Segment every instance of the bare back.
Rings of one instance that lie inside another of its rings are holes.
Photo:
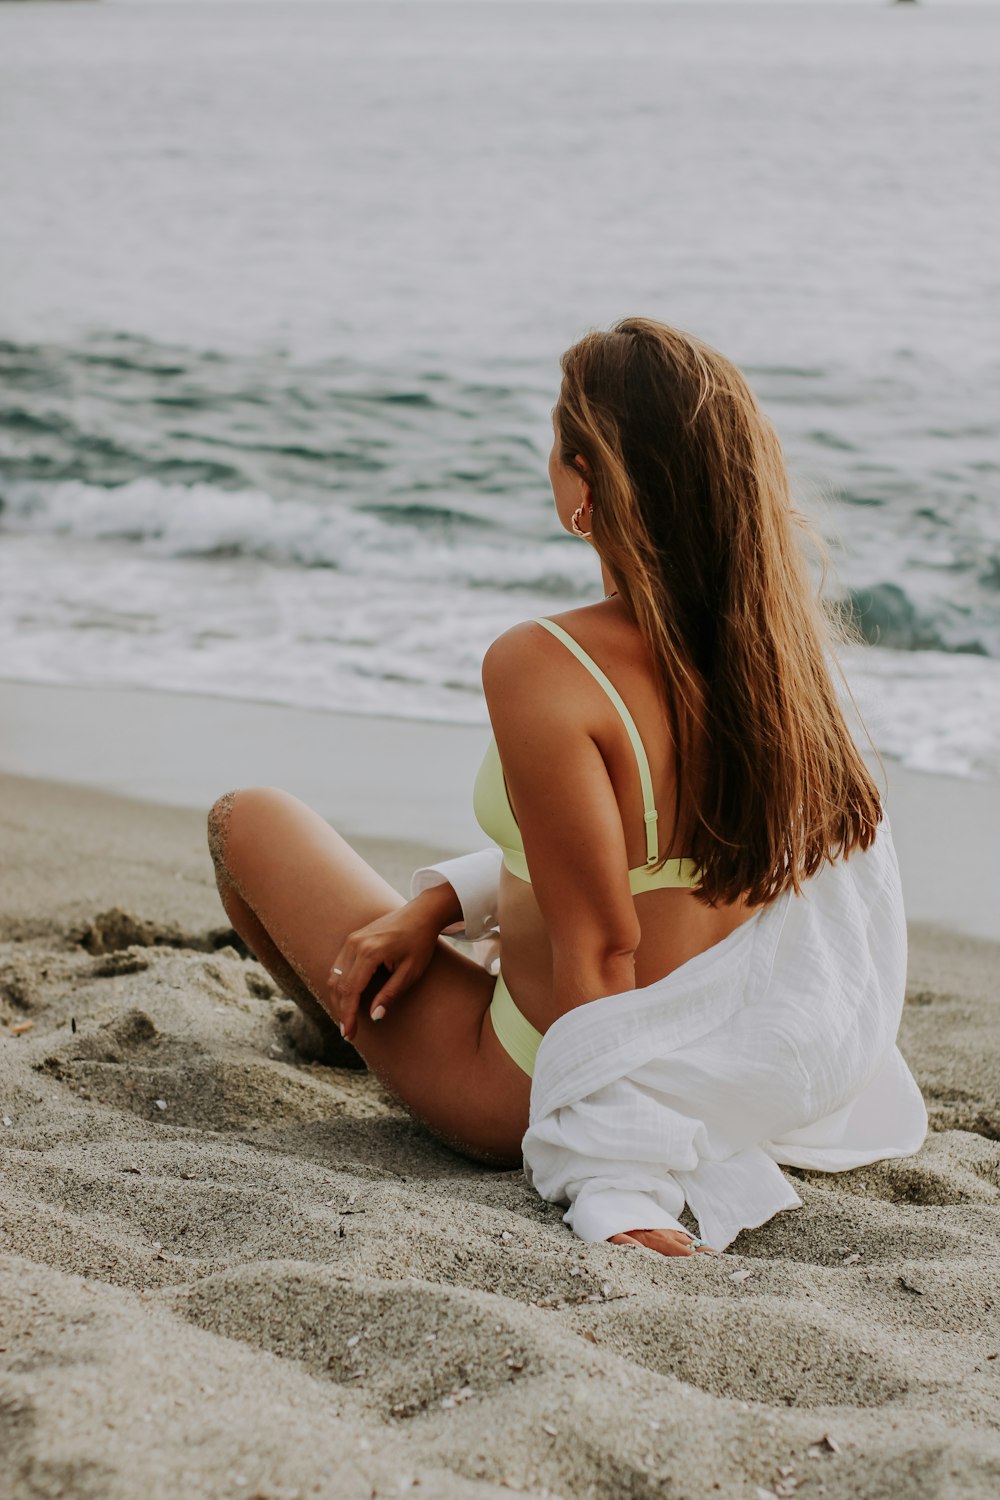
[[[658,814],[659,854],[683,857],[688,851],[674,847],[674,753],[650,656],[637,627],[619,599],[562,613],[557,619],[607,675],[628,706],[647,752]],[[534,669],[544,673],[547,699],[568,745],[577,737],[597,745],[617,806],[627,865],[634,868],[647,858],[642,795],[636,757],[622,721],[605,692],[571,654],[557,644],[540,640]],[[632,897],[641,935],[635,954],[635,986],[648,985],[723,939],[753,913],[742,903],[710,909],[685,888],[644,891]],[[499,905],[502,969],[521,1012],[544,1033],[561,1011],[553,989],[552,942],[535,886],[502,869]],[[551,786],[559,787],[558,766],[537,765],[538,774]],[[508,786],[512,809],[520,823],[516,790]],[[573,859],[573,849],[555,850],[556,858]],[[505,708],[502,701],[496,704],[497,724]],[[616,850],[608,847],[608,859],[616,858]]]

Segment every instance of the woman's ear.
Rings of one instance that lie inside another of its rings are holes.
[[[573,460],[573,467],[578,477],[580,486],[580,497],[582,502],[588,505],[592,505],[592,497],[589,479],[589,468],[585,459],[582,455],[576,454]]]

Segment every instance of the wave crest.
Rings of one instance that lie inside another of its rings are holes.
[[[261,489],[230,490],[204,484],[174,485],[151,479],[141,479],[109,488],[71,480],[49,486],[21,485],[7,492],[0,515],[7,530],[71,537],[90,542],[113,541],[137,544],[159,556],[256,559],[278,565],[333,569],[357,576],[387,575],[431,583],[453,582],[476,588],[541,590],[571,599],[589,594],[593,586],[593,560],[568,538],[537,539],[504,533],[502,542],[487,539],[490,523],[438,506],[349,508],[278,499]]]

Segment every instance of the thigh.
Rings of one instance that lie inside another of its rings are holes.
[[[461,1149],[502,1162],[520,1161],[520,1140],[527,1126],[530,1080],[501,1048],[486,1017],[494,984],[493,976],[442,940],[421,981],[397,1000],[382,1023],[372,1023],[363,1007],[354,1044],[373,1072],[433,1131]],[[231,793],[216,853],[230,878],[284,956],[325,1010],[328,999],[326,979],[335,956],[349,933],[402,904],[404,900],[324,819],[291,793],[260,786]]]

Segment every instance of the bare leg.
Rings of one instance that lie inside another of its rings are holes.
[[[244,895],[239,892],[232,876],[225,866],[224,855],[234,794],[228,792],[214,804],[209,814],[208,829],[208,842],[215,869],[217,886],[223,906],[236,932],[241,936],[257,959],[271,974],[285,993],[296,1002],[318,1029],[324,1041],[336,1039],[341,1046],[345,1045],[334,1022],[273,942]]]
[[[342,1037],[337,1026],[292,967],[285,960],[248,904],[230,882],[223,867],[216,865],[216,879],[221,901],[233,927],[259,962],[266,968],[284,993],[296,1003],[303,1015],[308,1040],[307,1053],[333,1066],[364,1068],[364,1062],[353,1046]]]
[[[215,804],[209,817],[209,843],[219,878],[220,894],[236,929],[282,987],[314,1020],[318,1011],[329,1022],[324,1003],[328,970],[348,933],[400,905],[404,901],[318,814],[287,792],[261,787],[228,793]],[[442,942],[422,980],[401,997],[383,1023],[372,1023],[363,1006],[355,1042],[357,1051],[390,1089],[439,1136],[480,1159],[519,1163],[521,1137],[527,1124],[530,1082],[501,1048],[486,1017],[494,981],[483,969]]]

